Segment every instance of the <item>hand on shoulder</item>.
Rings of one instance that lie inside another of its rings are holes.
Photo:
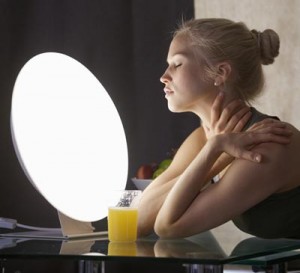
[[[226,133],[217,135],[213,138],[211,142],[214,147],[221,152],[225,152],[230,155],[236,158],[244,159],[259,163],[262,159],[262,155],[258,153],[251,150],[254,146],[259,144],[269,142],[273,142],[278,143],[284,145],[290,143],[290,140],[293,133],[289,126],[284,122],[279,121],[274,119],[266,119],[262,121],[255,124],[249,128],[246,132],[232,133]]]

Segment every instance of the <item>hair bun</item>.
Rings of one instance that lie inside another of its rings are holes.
[[[274,62],[275,56],[276,58],[279,54],[280,40],[278,35],[274,30],[270,29],[267,29],[262,32],[259,32],[255,30],[251,30],[252,33],[256,38],[260,51],[261,59],[261,63],[264,65],[272,64]]]

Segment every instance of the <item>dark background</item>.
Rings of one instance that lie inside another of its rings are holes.
[[[10,103],[15,80],[20,70],[28,60],[39,53],[51,51],[64,53],[74,58],[86,66],[99,79],[111,96],[121,116],[127,137],[129,156],[129,171],[127,188],[134,188],[130,179],[141,164],[163,160],[172,148],[177,148],[183,140],[199,123],[198,119],[190,114],[174,114],[169,112],[163,92],[163,85],[158,81],[166,66],[166,57],[172,32],[180,21],[194,17],[194,7],[193,0],[47,0],[0,0],[0,115],[0,217],[13,218],[24,224],[50,227],[58,225],[57,213],[34,188],[28,181],[19,164],[14,151],[10,131]],[[96,224],[101,228],[102,222]]]
[[[173,114],[168,111],[162,90],[164,86],[158,81],[166,66],[166,56],[171,37],[171,33],[181,19],[188,19],[194,16],[193,0],[0,0],[0,161],[0,217],[16,218],[22,224],[51,227],[58,227],[58,219],[56,211],[34,188],[27,179],[20,166],[14,151],[10,131],[10,118],[11,96],[16,78],[20,70],[29,59],[40,53],[51,51],[64,53],[74,58],[86,66],[99,79],[111,96],[122,118],[128,142],[129,162],[128,189],[133,187],[130,180],[140,164],[163,160],[171,149],[177,147],[192,129],[198,125],[199,121],[189,114]],[[71,261],[35,261],[34,263],[18,260],[6,264],[6,272],[71,272],[77,269],[78,264]],[[165,264],[154,270],[154,264],[136,265],[113,264],[109,268],[109,272],[130,272],[134,271],[151,272],[183,271],[184,267]],[[95,223],[99,229],[104,228],[106,221]]]

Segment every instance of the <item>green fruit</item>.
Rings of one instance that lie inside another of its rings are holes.
[[[163,160],[159,165],[158,167],[160,170],[160,168],[165,170],[166,169],[169,167],[172,161],[172,159],[167,159]]]
[[[166,170],[162,168],[158,168],[153,174],[153,179],[157,178],[159,175],[165,171]]]
[[[162,161],[161,161],[159,165],[158,166],[157,170],[153,173],[153,179],[154,179],[164,172],[170,165],[172,161],[172,159],[166,159]]]

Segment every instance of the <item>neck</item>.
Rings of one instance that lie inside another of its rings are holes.
[[[216,98],[219,94],[219,92],[214,92],[216,93],[211,93],[211,95],[204,100],[202,101],[201,106],[199,103],[199,107],[195,112],[195,114],[198,115],[201,120],[203,125],[209,127],[210,127],[212,106]],[[231,102],[235,100],[240,99],[240,97],[232,92],[226,92],[224,93],[223,102],[221,107],[221,111]]]

